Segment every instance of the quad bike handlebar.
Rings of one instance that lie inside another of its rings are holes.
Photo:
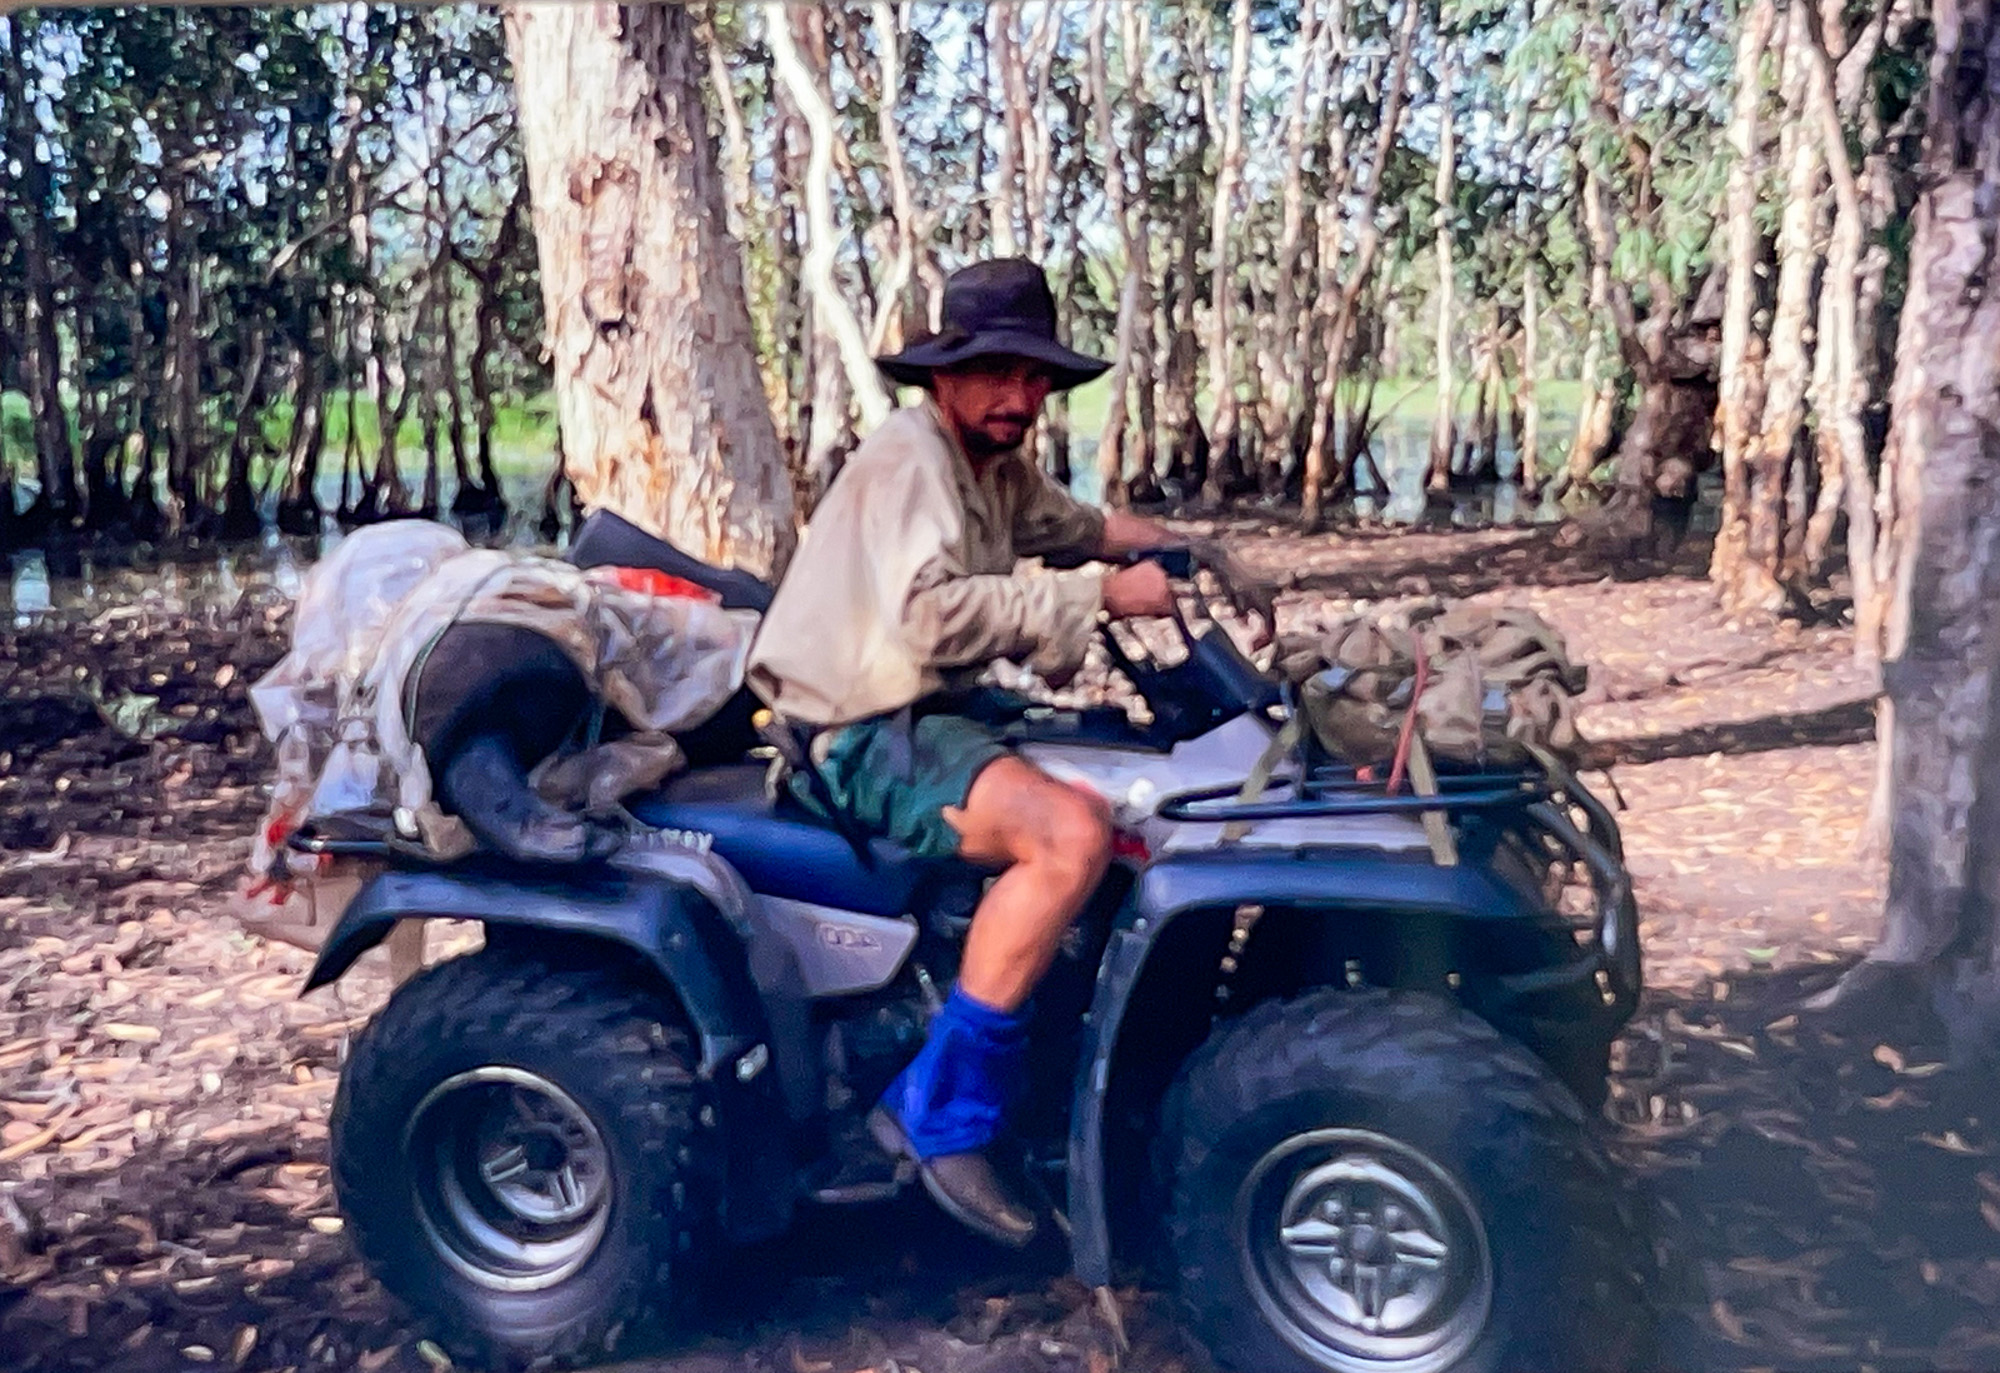
[[[1175,612],[1169,617],[1190,652],[1202,626],[1222,624],[1212,610],[1218,602],[1227,605],[1246,621],[1261,621],[1262,629],[1252,647],[1253,654],[1276,640],[1275,588],[1245,571],[1227,551],[1209,540],[1194,543],[1139,550],[1122,560],[1129,565],[1148,562],[1158,565],[1176,587]]]

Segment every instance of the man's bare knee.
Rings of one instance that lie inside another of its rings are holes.
[[[1022,860],[1062,872],[1094,877],[1103,871],[1112,853],[1113,833],[1108,805],[1098,798],[1052,780],[1042,796],[1037,797],[1036,816]]]
[[[963,809],[947,809],[945,818],[961,834],[963,855],[972,860],[1008,866],[1025,864],[1068,876],[1095,876],[1108,864],[1112,846],[1110,806],[1100,798],[1053,779],[1022,759],[1009,757],[996,761],[979,775]]]

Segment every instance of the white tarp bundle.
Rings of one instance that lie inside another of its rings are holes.
[[[283,924],[279,909],[296,898],[279,857],[287,837],[309,818],[347,810],[393,809],[398,831],[443,858],[465,852],[473,843],[463,825],[437,807],[427,760],[405,721],[406,683],[441,635],[455,623],[503,624],[530,629],[552,641],[571,659],[602,701],[629,721],[633,733],[542,766],[532,778],[539,791],[557,804],[600,808],[666,775],[682,760],[669,735],[701,723],[728,701],[740,685],[757,617],[699,600],[629,589],[608,569],[583,571],[560,561],[514,551],[473,549],[453,530],[427,521],[401,520],[358,530],[309,572],[297,603],[291,651],[249,693],[278,758],[273,795],[254,845],[244,897],[250,924]],[[308,922],[323,935],[325,922],[307,910]]]

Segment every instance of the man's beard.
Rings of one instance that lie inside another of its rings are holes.
[[[1022,446],[1033,424],[1032,419],[1017,420],[1013,417],[1000,417],[988,423],[998,423],[1003,418],[1017,425],[1019,430],[1012,439],[1003,441],[992,436],[983,425],[968,428],[962,435],[970,456],[991,457],[1014,451]]]

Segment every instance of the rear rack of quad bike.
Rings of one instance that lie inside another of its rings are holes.
[[[1155,813],[1167,821],[1208,824],[1375,815],[1447,816],[1462,827],[1484,821],[1498,850],[1518,860],[1518,871],[1541,888],[1538,894],[1574,931],[1583,950],[1579,960],[1507,978],[1510,994],[1530,995],[1586,978],[1594,980],[1607,1005],[1630,1007],[1640,991],[1638,916],[1618,826],[1608,807],[1572,776],[1558,776],[1537,766],[1439,769],[1435,791],[1418,794],[1406,788],[1394,789],[1385,775],[1329,759],[1308,742],[1294,755],[1296,771],[1272,784],[1278,794],[1249,797],[1237,785],[1176,792],[1163,800]]]

